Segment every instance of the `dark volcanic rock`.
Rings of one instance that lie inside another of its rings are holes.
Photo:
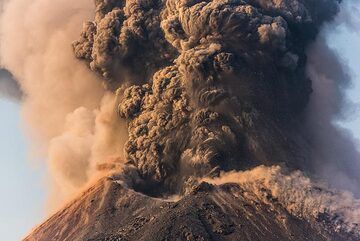
[[[251,193],[234,184],[227,184],[220,186],[214,186],[202,184],[191,193],[176,201],[152,198],[125,188],[120,184],[108,178],[103,178],[76,199],[35,229],[24,241],[46,241],[50,240],[73,241],[81,240],[92,241],[137,241],[141,240],[156,241],[167,241],[182,240],[194,241],[219,240],[280,241],[293,240],[333,241],[359,240],[346,234],[327,232],[326,223],[319,221],[310,222],[293,217],[275,200],[271,203],[266,204],[260,201]]]

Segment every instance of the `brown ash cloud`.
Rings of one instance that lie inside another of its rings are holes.
[[[95,20],[85,23],[80,39],[73,44],[75,55],[88,63],[90,68],[102,76],[107,87],[113,90],[118,89],[117,94],[120,99],[118,107],[119,116],[128,122],[129,139],[125,145],[125,156],[128,168],[135,171],[148,192],[172,192],[180,190],[190,176],[203,176],[218,170],[239,170],[263,164],[285,163],[289,167],[313,171],[310,149],[303,130],[304,111],[312,92],[312,84],[306,73],[307,56],[306,49],[315,39],[323,23],[331,20],[339,10],[338,0],[223,0],[219,1],[171,0],[106,1],[96,0]],[[154,184],[159,188],[149,191]]]

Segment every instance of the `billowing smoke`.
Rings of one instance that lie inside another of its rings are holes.
[[[1,41],[0,45],[1,65],[13,73],[23,93],[23,114],[38,151],[46,157],[55,186],[52,190],[68,196],[83,186],[99,171],[112,169],[132,187],[151,195],[160,196],[183,192],[199,178],[219,176],[221,171],[241,171],[263,165],[282,164],[291,170],[299,169],[308,175],[327,179],[337,171],[343,181],[340,186],[354,191],[359,183],[360,162],[355,163],[359,156],[351,139],[333,125],[332,120],[340,114],[343,102],[343,88],[349,80],[336,55],[317,36],[326,22],[331,22],[339,10],[339,0],[95,0],[95,8],[86,0],[35,0],[30,3],[24,0],[8,0],[1,18]],[[287,190],[286,176],[280,175],[271,184]],[[302,175],[294,175],[291,184],[297,177],[301,183],[310,181]],[[335,199],[329,193],[330,207]],[[59,195],[54,195],[56,202],[61,202]],[[318,214],[326,209],[318,209]]]
[[[316,169],[311,160],[312,154],[302,122],[312,89],[312,84],[306,73],[307,56],[305,50],[315,39],[323,23],[332,19],[338,11],[338,1],[190,1],[145,1],[95,1],[96,9],[94,21],[86,22],[80,39],[73,44],[76,56],[88,62],[90,68],[101,76],[109,89],[119,88],[117,92],[121,98],[118,108],[120,117],[128,121],[129,139],[125,146],[125,157],[129,167],[135,168],[139,176],[151,187],[140,187],[153,192],[151,185],[157,186],[157,192],[171,192],[181,190],[190,176],[216,175],[217,170],[238,170],[262,164],[286,163],[289,167],[310,170]]]

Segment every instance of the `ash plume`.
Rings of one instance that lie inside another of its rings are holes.
[[[157,186],[157,192],[178,192],[191,176],[202,176],[222,170],[239,170],[263,164],[286,163],[288,167],[306,170],[314,170],[306,134],[302,133],[304,113],[312,92],[312,84],[306,73],[307,55],[306,50],[315,39],[323,23],[332,20],[339,9],[338,1],[198,1],[145,1],[95,1],[96,9],[94,21],[86,22],[80,39],[73,44],[75,56],[88,62],[90,68],[99,74],[109,88],[119,87],[117,93],[120,98],[118,109],[119,115],[128,122],[129,139],[125,145],[125,158],[130,169],[135,168],[141,179],[150,186],[140,188],[153,193],[152,185]]]

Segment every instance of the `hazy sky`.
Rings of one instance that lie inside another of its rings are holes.
[[[26,234],[33,226],[41,221],[44,217],[43,209],[46,189],[43,183],[45,168],[31,164],[28,157],[26,140],[21,127],[19,106],[12,102],[0,99],[0,111],[1,115],[0,126],[0,161],[2,166],[0,170],[0,232],[2,240],[10,241],[14,241],[18,240]],[[353,86],[348,90],[349,98],[360,106],[360,33],[352,33],[350,29],[342,28],[337,28],[329,37],[330,43],[337,49],[339,53],[348,63],[353,73]],[[360,108],[351,113],[348,120],[344,121],[345,126],[350,129],[353,134],[360,139]],[[360,8],[360,1],[358,4]]]

